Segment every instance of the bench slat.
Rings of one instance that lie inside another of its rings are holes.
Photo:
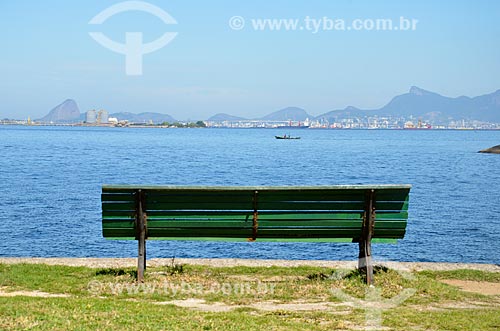
[[[214,202],[229,199],[237,201],[245,201],[253,197],[255,191],[238,191],[234,192],[230,191],[226,192],[222,191],[197,191],[191,192],[173,190],[169,192],[162,192],[148,191],[146,197],[146,202],[181,202],[185,201]],[[305,201],[363,201],[365,197],[365,191],[307,191],[279,191],[275,192],[267,191],[258,191],[258,199],[263,202],[292,201],[299,199]],[[407,198],[408,190],[391,190],[387,191],[378,191],[377,200],[382,201],[403,201]],[[102,196],[106,196],[116,197],[117,194],[107,193]],[[124,196],[124,194],[119,195]]]
[[[171,211],[167,212],[163,211],[152,211],[147,213],[149,220],[189,219],[232,219],[236,218],[245,219],[251,219],[253,212],[236,212],[230,213],[226,211],[208,212],[210,211]],[[282,219],[289,220],[316,219],[361,219],[363,214],[360,212],[344,213],[331,213],[307,211],[301,213],[286,211],[267,211],[259,212],[259,220],[267,220],[271,219],[276,220]],[[403,211],[399,212],[386,211],[376,213],[376,221],[404,219],[405,221],[408,217],[408,211]],[[103,211],[103,220],[110,219],[135,219],[135,211]]]
[[[135,200],[135,193],[102,193],[101,196],[101,201],[105,202],[114,201],[130,202],[134,202]]]
[[[364,206],[364,202],[315,202],[293,201],[279,202],[268,203],[262,202],[258,203],[257,207],[258,211],[275,210],[312,211],[316,210],[357,211],[363,211]],[[145,205],[149,212],[153,211],[184,210],[246,210],[253,211],[253,205],[251,201],[245,202],[219,202],[215,203],[199,202],[159,203],[151,203]],[[376,210],[408,210],[408,202],[381,202],[376,205]],[[127,203],[103,203],[103,209],[108,210],[133,210],[135,204]]]
[[[293,238],[304,237],[327,238],[331,237],[344,238],[350,238],[359,237],[361,234],[361,229],[357,228],[318,228],[304,229],[267,229],[259,230],[259,234],[256,238]],[[165,228],[148,228],[150,238],[151,237],[161,237],[165,236],[170,237],[175,237],[179,236],[184,237],[230,237],[251,238],[253,234],[251,228],[239,228],[235,229],[229,228],[225,229],[217,228]]]
[[[353,242],[351,238],[277,238],[257,238],[254,242],[287,242],[294,243],[292,242],[311,243],[351,243]],[[155,237],[153,238],[151,237],[147,240],[162,241],[194,241],[192,242],[201,241],[224,242],[248,242],[248,238],[230,238],[208,237]],[[398,240],[390,238],[374,238],[371,243],[397,244]],[[135,240],[134,236],[124,237],[119,237],[107,236],[106,239],[109,240]]]

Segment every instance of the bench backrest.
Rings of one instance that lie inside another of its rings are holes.
[[[374,218],[374,227],[371,235],[374,241],[393,241],[404,237],[408,215],[408,201],[411,185],[321,186],[315,187],[190,187],[168,186],[128,186],[106,185],[102,187],[102,224],[104,237],[119,239],[137,239],[137,223],[139,207],[145,215],[146,238],[151,239],[217,240],[296,241],[358,241],[362,235],[363,227],[370,209]]]

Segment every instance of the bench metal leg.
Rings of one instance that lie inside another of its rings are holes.
[[[137,281],[139,282],[143,282],[144,280],[144,272],[146,268],[146,247],[145,232],[144,235],[141,235],[138,241],[138,260]]]
[[[144,208],[145,202],[144,193],[139,189],[136,193],[137,202],[137,206],[136,208],[137,212],[136,221],[136,238],[138,241],[138,257],[137,280],[139,282],[144,282],[144,272],[146,268],[146,248],[147,226],[147,218]]]
[[[371,255],[371,241],[365,240],[361,240],[359,243],[359,247],[358,268],[359,270],[366,275],[366,283],[369,285],[373,285],[373,267]]]
[[[371,240],[373,235],[375,220],[375,192],[373,189],[366,192],[365,205],[365,210],[363,220],[362,238],[360,238],[359,243],[359,249],[358,268],[361,272],[366,274],[366,283],[369,285],[373,285],[373,270],[371,248]]]

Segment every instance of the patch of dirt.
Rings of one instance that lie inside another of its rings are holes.
[[[304,276],[278,276],[262,277],[243,275],[228,275],[227,278],[229,279],[233,279],[238,281],[255,282],[253,281],[267,282],[271,282],[275,283],[280,282],[286,282],[302,280],[307,280],[308,278]]]
[[[206,303],[206,300],[201,299],[189,298],[191,299],[179,300],[174,300],[161,302],[157,302],[154,304],[165,305],[174,305],[179,307],[188,308],[209,312],[226,312],[242,306],[232,305],[227,305],[223,303],[217,302]]]
[[[219,302],[211,302],[207,303],[204,299],[190,299],[165,301],[155,303],[162,305],[174,305],[180,307],[188,308],[210,312],[225,312],[240,308],[250,308],[263,311],[323,311],[328,310],[335,311],[336,314],[349,314],[351,310],[337,310],[336,308],[340,306],[345,306],[345,303],[317,302],[296,301],[288,303],[279,303],[275,301],[266,301],[258,302],[247,305],[232,305]]]
[[[421,312],[428,311],[446,311],[452,309],[458,309],[462,310],[471,309],[486,309],[500,306],[498,304],[489,302],[469,301],[460,302],[454,301],[446,301],[439,303],[433,303],[425,306],[419,305],[412,305],[407,307],[417,310]]]
[[[491,308],[491,304],[485,302],[469,301],[458,302],[450,301],[445,301],[447,302],[440,303],[435,306],[440,308],[447,309],[476,309],[487,308]]]
[[[477,293],[485,295],[500,295],[500,283],[487,282],[483,281],[473,281],[463,280],[449,279],[445,279],[440,281],[446,284],[458,287],[464,291]]]
[[[16,291],[6,291],[6,287],[0,287],[0,297],[11,297],[18,296],[39,297],[47,298],[62,297],[68,297],[71,295],[65,294],[56,294],[39,291],[28,291],[24,290]]]
[[[254,308],[259,310],[270,311],[320,311],[331,310],[339,306],[346,306],[346,303],[317,302],[296,301],[288,303],[279,303],[272,301],[264,301],[251,304],[249,307]],[[336,314],[349,314],[351,311],[345,310],[339,311],[335,310]]]

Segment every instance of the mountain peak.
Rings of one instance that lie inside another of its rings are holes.
[[[432,94],[431,92],[427,91],[416,86],[411,86],[410,91],[409,89],[409,94],[412,94],[420,96],[428,94]]]
[[[237,116],[235,116],[225,113],[219,113],[212,116],[207,120],[210,121],[235,121],[244,120],[245,118]]]
[[[289,120],[298,121],[303,121],[307,118],[312,118],[312,116],[307,113],[304,109],[297,107],[289,107],[279,110],[261,118],[261,119],[266,120],[272,120],[285,121]]]

